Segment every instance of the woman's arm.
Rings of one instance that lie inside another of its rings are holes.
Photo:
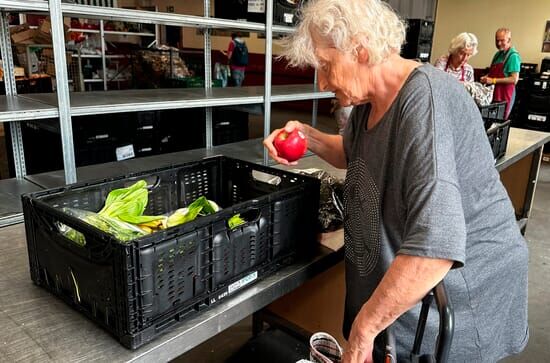
[[[485,77],[481,77],[481,82],[489,85],[494,84],[515,84],[518,82],[519,78],[519,73],[515,72],[510,75],[511,76],[501,78]]]
[[[393,262],[369,300],[364,304],[356,317],[351,329],[349,341],[343,361],[347,363],[352,362],[372,362],[372,350],[375,337],[392,323],[400,316],[411,308],[442,280],[453,265],[453,261],[449,260],[407,255],[398,255]]]

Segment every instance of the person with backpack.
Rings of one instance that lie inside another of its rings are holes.
[[[248,49],[245,42],[241,38],[239,33],[232,33],[232,39],[228,46],[227,55],[231,73],[231,86],[240,87],[244,80],[246,67],[248,64]]]

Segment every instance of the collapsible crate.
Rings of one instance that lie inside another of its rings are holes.
[[[505,121],[507,122],[494,124],[487,132],[488,139],[492,149],[495,160],[500,158],[505,155],[506,151],[509,133],[510,127],[510,121]]]
[[[249,114],[246,112],[238,111],[225,108],[220,108],[215,110],[213,117],[213,145],[219,145],[241,141],[248,140],[249,134]]]
[[[493,103],[486,106],[479,106],[482,118],[487,119],[491,119],[496,121],[500,120],[501,121],[505,121],[506,102],[496,102],[498,103]]]
[[[524,125],[530,129],[541,130],[546,131],[550,131],[550,112],[537,112],[529,110],[526,110],[525,116],[523,120],[524,121]]]
[[[319,189],[319,183],[316,179],[225,157],[219,156],[191,163],[90,183],[82,183],[22,196],[32,281],[53,293],[103,327],[128,348],[136,348],[151,340],[190,314],[206,308],[251,283],[260,279],[292,260],[299,247],[309,251],[316,238]],[[64,212],[63,207],[97,211],[102,207],[109,192],[114,189],[128,186],[141,179],[146,180],[150,189],[149,200],[145,214],[154,216],[186,206],[202,195],[224,207],[217,213],[127,242],[120,242],[110,235]],[[86,243],[82,248],[59,231],[60,224],[70,227],[85,235]],[[228,227],[227,221],[238,212],[248,222],[234,229]]]

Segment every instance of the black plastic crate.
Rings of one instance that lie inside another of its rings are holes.
[[[509,133],[510,127],[510,121],[506,121],[506,122],[498,124],[494,124],[487,132],[487,134],[493,153],[495,159],[498,159],[505,155],[506,151]]]
[[[538,112],[527,110],[523,120],[523,124],[527,127],[531,129],[541,130],[546,131],[550,131],[550,112]]]
[[[496,102],[498,103],[493,103],[486,106],[481,106],[479,107],[481,114],[482,118],[487,119],[491,119],[496,121],[498,120],[503,121],[505,120],[506,102]]]
[[[249,132],[249,114],[245,112],[223,109],[214,114],[215,119],[213,125],[213,145],[219,145],[241,141],[248,140]]]
[[[530,93],[536,95],[550,95],[550,80],[547,78],[535,77],[530,80],[529,89]]]
[[[273,0],[273,22],[274,24],[290,26],[296,25],[298,21],[298,11],[303,5],[306,1],[302,0],[301,1],[275,0]],[[265,15],[262,21],[265,22]]]
[[[537,70],[538,64],[534,63],[521,63],[520,68],[520,77],[531,76],[529,75],[535,74]]]
[[[292,260],[300,250],[311,251],[316,238],[319,184],[316,179],[235,159],[219,156],[199,161],[90,183],[82,183],[25,195],[22,199],[32,280],[54,294],[104,328],[128,348],[136,348],[153,339],[188,316],[217,302],[245,286],[266,276]],[[150,188],[149,201],[145,214],[152,215],[168,212],[186,206],[203,194],[225,208],[215,214],[199,218],[194,221],[124,243],[61,210],[64,206],[96,211],[101,208],[108,193],[113,189],[127,186],[145,178]],[[86,246],[80,247],[58,231],[60,222],[80,232],[86,237]],[[232,230],[227,227],[227,220],[238,212],[249,222]],[[276,185],[263,180],[278,180]]]

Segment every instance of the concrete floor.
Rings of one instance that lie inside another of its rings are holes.
[[[530,339],[527,348],[519,355],[505,359],[504,363],[523,362],[543,362],[550,361],[550,290],[548,282],[550,275],[550,216],[550,163],[543,163],[541,167],[532,212],[527,229],[526,238],[528,242],[530,251],[529,276],[529,311]],[[191,351],[172,361],[176,363],[193,362],[202,362],[209,363],[224,362],[251,338],[251,318],[249,317],[200,345]],[[308,115],[295,115],[279,110],[275,113],[274,128],[279,127],[288,119],[308,119]],[[319,128],[329,131],[335,131],[335,125],[329,117],[320,117],[319,122]],[[261,137],[261,130],[254,128],[252,123],[261,124],[261,118],[251,118],[250,133]]]

